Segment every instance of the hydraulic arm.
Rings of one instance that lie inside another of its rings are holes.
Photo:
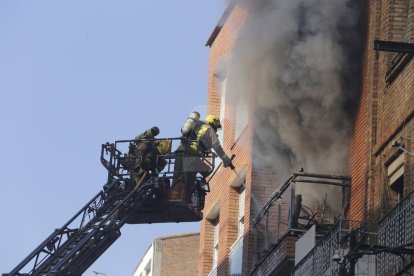
[[[81,275],[91,265],[118,239],[121,234],[120,229],[125,223],[132,208],[138,208],[144,201],[142,200],[144,193],[146,197],[151,196],[154,190],[149,189],[151,185],[143,185],[140,189],[136,189],[128,192],[120,186],[121,182],[113,180],[108,191],[101,191],[61,228],[56,230],[37,248],[22,262],[7,275]],[[25,273],[20,272],[24,269],[27,269],[28,264],[29,271]]]
[[[167,195],[172,186],[173,168],[175,157],[171,150],[162,157],[168,166],[161,172],[143,173],[139,182],[134,179],[128,169],[127,160],[132,157],[124,154],[117,148],[121,144],[127,144],[131,145],[137,141],[129,140],[102,145],[101,162],[108,170],[108,181],[104,186],[103,190],[96,195],[65,224],[61,228],[57,229],[18,265],[9,273],[2,274],[4,276],[27,275],[39,276],[44,275],[58,276],[62,275],[81,276],[121,235],[120,229],[126,223],[170,222],[191,221],[201,220],[205,193],[205,183],[196,177],[196,189],[193,196],[196,200],[191,203],[185,202],[169,202]],[[212,170],[214,167],[214,156],[207,155],[199,158],[209,164]]]

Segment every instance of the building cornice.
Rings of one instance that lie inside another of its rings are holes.
[[[224,12],[216,26],[210,36],[205,46],[211,47],[221,30],[224,25],[229,17],[234,8],[237,1],[238,0],[231,0],[229,4]]]

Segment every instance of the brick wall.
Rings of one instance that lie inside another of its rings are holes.
[[[161,248],[156,248],[162,252],[161,259],[161,275],[166,276],[170,275],[171,276],[179,275],[186,276],[192,276],[197,275],[198,269],[198,257],[196,253],[199,247],[200,239],[199,233],[192,233],[194,234],[181,235],[168,237],[157,239],[162,242],[157,246],[161,246]]]
[[[217,205],[219,209],[219,251],[217,271],[219,275],[227,275],[229,272],[229,258],[230,248],[237,239],[238,223],[238,210],[239,190],[231,187],[230,185],[233,181],[237,181],[235,173],[229,169],[222,168],[221,166],[211,178],[209,182],[211,191],[206,198],[205,208],[203,212],[205,217],[215,217]],[[241,28],[246,17],[245,11],[239,5],[225,12],[231,12],[219,21],[221,21],[215,31],[219,29],[211,45],[208,74],[208,105],[207,110],[208,114],[213,114],[220,115],[220,93],[216,73],[224,58],[230,54],[236,38]],[[225,112],[225,119],[223,124],[224,134],[224,140],[223,147],[228,155],[235,154],[234,164],[239,171],[244,167],[246,171],[246,182],[250,181],[251,156],[249,147],[251,134],[248,126],[235,142],[234,132],[235,112],[233,107],[228,103],[226,103]],[[199,261],[199,275],[208,275],[213,268],[213,222],[205,218],[201,223]],[[246,205],[249,203],[246,195]]]
[[[368,3],[367,26],[367,38],[363,66],[363,76],[360,102],[354,125],[354,133],[352,141],[350,162],[352,181],[351,202],[349,214],[350,218],[359,220],[379,218],[391,208],[393,207],[392,192],[388,186],[385,165],[390,151],[393,151],[391,144],[395,139],[404,138],[406,147],[412,147],[412,139],[414,131],[413,113],[414,109],[414,62],[408,56],[382,52],[376,53],[373,48],[374,39],[398,41],[412,41],[414,0],[372,0]],[[412,171],[407,170],[404,181],[405,194],[411,191],[413,186]],[[406,158],[406,167],[411,169],[412,163],[411,158]],[[392,72],[394,77],[390,78]]]
[[[249,225],[253,224],[253,221],[266,202],[277,187],[277,181],[273,171],[259,168],[253,166],[251,180],[246,186],[246,190],[249,191],[249,202],[247,214],[250,214],[249,219],[246,219],[246,224]],[[243,261],[243,271],[247,273],[251,271],[254,264],[258,259],[256,254],[267,248],[267,245],[264,240],[264,227],[265,221],[264,219],[253,228],[252,225],[246,237],[247,240],[244,247],[245,254]],[[271,217],[272,222],[268,228],[273,234],[277,232],[277,222],[275,217]],[[275,238],[269,237],[269,241],[275,241]],[[253,243],[254,236],[256,236],[256,241]],[[282,209],[286,211],[288,209],[284,208]],[[276,211],[271,213],[276,214]]]
[[[252,168],[252,159],[253,127],[250,119],[246,128],[239,137],[235,137],[235,108],[226,100],[224,128],[224,148],[227,153],[235,154],[234,164],[239,172],[244,167],[246,177],[245,182],[246,197],[245,202],[245,218],[243,236],[243,274],[249,274],[252,269],[255,250],[253,240],[255,231],[252,227],[252,222],[258,211],[263,205],[277,186],[273,171],[264,169]],[[239,191],[229,186],[238,177],[228,169],[220,168],[210,180],[211,193],[206,198],[204,213],[207,216],[219,206],[220,221],[219,226],[219,246],[218,275],[227,275],[229,271],[229,259],[230,247],[237,241],[237,227]],[[220,93],[217,80],[216,73],[224,58],[230,55],[235,41],[246,19],[246,10],[236,5],[228,16],[223,25],[219,25],[221,29],[211,45],[208,78],[208,113],[219,114],[220,110]],[[213,232],[212,222],[206,219],[201,222],[200,264],[199,275],[207,275],[212,269],[213,241]]]
[[[349,164],[352,178],[351,199],[347,217],[353,220],[374,220],[379,217],[391,207],[389,203],[391,196],[385,173],[388,155],[394,150],[390,144],[393,140],[402,138],[405,147],[412,151],[414,147],[414,61],[404,56],[405,65],[403,67],[394,53],[374,52],[373,43],[375,39],[414,42],[413,32],[414,24],[414,0],[368,0],[367,4],[366,25],[366,41],[363,60],[363,71],[360,98],[354,119],[354,128],[351,143]],[[251,272],[253,256],[253,231],[251,224],[255,213],[252,198],[262,204],[273,190],[276,182],[270,171],[268,176],[252,168],[251,148],[253,127],[251,123],[238,140],[234,142],[234,111],[232,106],[226,106],[226,119],[224,123],[224,147],[227,153],[233,152],[237,155],[235,162],[238,168],[246,166],[246,199],[245,214],[243,273]],[[206,216],[217,211],[218,206],[220,217],[220,227],[218,275],[227,275],[229,271],[229,251],[237,236],[237,223],[238,191],[228,186],[236,178],[231,170],[220,168],[211,179],[210,183],[212,192],[208,195],[204,212]],[[220,97],[215,74],[223,58],[231,52],[234,42],[246,16],[244,11],[236,7],[230,14],[211,45],[208,78],[208,113],[220,114]],[[212,269],[213,236],[211,222],[205,219],[201,226],[200,258],[199,275],[207,275]],[[413,158],[407,156],[405,160],[406,171],[404,176],[405,194],[413,190],[414,184],[414,165]],[[388,77],[395,70],[393,78]],[[263,179],[258,179],[258,175],[263,176]]]
[[[373,135],[376,131],[376,120],[375,116],[376,112],[376,98],[375,94],[377,90],[378,77],[376,69],[379,63],[375,60],[375,53],[369,49],[378,35],[374,32],[368,32],[366,40],[363,63],[363,71],[361,92],[357,110],[354,121],[353,133],[351,141],[350,154],[350,168],[352,180],[351,195],[349,214],[349,218],[353,220],[365,220],[366,206],[365,204],[368,192],[372,185],[368,185],[371,181],[368,167],[370,162],[369,145],[375,141]],[[375,29],[375,24],[378,24],[377,19],[380,15],[377,6],[374,2],[370,1],[367,11],[367,25],[368,29]]]

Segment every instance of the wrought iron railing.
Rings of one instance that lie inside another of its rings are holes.
[[[404,199],[380,221],[378,229],[378,245],[390,248],[404,247],[414,249],[414,246],[406,246],[414,242],[414,193],[411,193]],[[394,275],[400,272],[407,266],[407,262],[410,261],[408,256],[389,253],[381,253],[377,255],[377,269],[378,275]]]
[[[349,233],[349,228],[345,221],[338,221],[338,223],[332,228],[331,232],[326,235],[319,245],[314,248],[294,269],[293,274],[295,276],[329,275],[333,275],[335,272],[339,272],[340,267],[339,263],[332,261],[335,250],[340,250],[340,241],[343,237]],[[341,252],[343,254],[345,253]]]
[[[341,176],[317,174],[299,172],[294,174],[269,197],[263,207],[253,221],[254,239],[254,247],[255,251],[253,263],[258,265],[267,255],[281,240],[290,230],[298,230],[303,233],[313,225],[318,224],[328,225],[332,226],[335,222],[333,217],[338,217],[347,205],[349,196],[350,178],[345,176]],[[305,189],[317,191],[323,196],[318,199],[308,196]],[[337,206],[327,203],[328,192],[331,198],[334,196],[339,198],[334,202]],[[333,209],[336,209],[337,214],[333,215]],[[307,207],[310,203],[313,206]]]
[[[292,275],[297,276],[305,276],[322,275],[326,276],[331,275],[375,275],[375,257],[366,255],[362,256],[353,263],[353,266],[349,261],[348,254],[350,251],[351,243],[350,239],[351,233],[358,233],[360,237],[364,235],[364,242],[370,242],[370,240],[375,240],[376,234],[370,231],[365,222],[352,221],[348,220],[339,220],[329,233],[326,234],[317,245],[294,267]]]

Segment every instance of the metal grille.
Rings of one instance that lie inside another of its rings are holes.
[[[341,247],[340,242],[343,237],[349,233],[348,225],[347,221],[338,221],[338,223],[332,228],[331,232],[326,235],[319,245],[314,248],[294,269],[293,274],[295,276],[302,276],[325,275],[333,275],[337,272],[339,272],[339,264],[331,260],[335,249],[342,251],[342,256],[345,254],[344,249],[340,250]]]
[[[383,219],[379,224],[378,233],[378,245],[389,247],[397,247],[406,245],[410,243],[414,242],[414,194],[412,193],[401,202],[387,215]],[[389,253],[381,253],[377,255],[377,269],[378,275],[394,275],[402,270],[406,265],[406,261],[407,257]]]
[[[315,248],[300,262],[296,266],[293,270],[292,275],[297,276],[330,275],[348,275],[351,270],[353,271],[351,275],[376,275],[375,270],[373,257],[367,255],[357,259],[353,268],[351,268],[351,263],[344,260],[349,258],[350,248],[350,239],[351,233],[361,233],[367,243],[376,239],[376,234],[370,231],[366,222],[353,221],[347,220],[340,220],[331,230],[328,234],[326,234]],[[335,250],[338,255],[339,259],[333,261]]]

